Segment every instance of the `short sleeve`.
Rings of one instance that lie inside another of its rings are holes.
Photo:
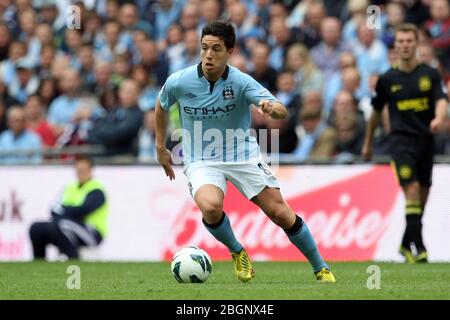
[[[375,94],[372,98],[372,99],[371,103],[374,109],[381,112],[388,99],[387,93],[385,87],[385,82],[383,77],[380,77],[377,82],[375,90]]]
[[[444,99],[448,100],[447,91],[447,89],[439,73],[435,70],[433,70],[432,84],[433,86],[433,98],[435,102],[440,99]]]
[[[177,73],[168,77],[165,83],[161,89],[159,93],[159,96],[162,108],[166,111],[168,111],[171,106],[177,102],[176,91],[176,87],[178,82],[178,78]]]
[[[263,99],[278,101],[270,92],[269,90],[265,88],[259,83],[249,75],[244,74],[243,81],[243,90],[244,98],[247,104],[248,105],[253,104],[257,106],[259,102]]]

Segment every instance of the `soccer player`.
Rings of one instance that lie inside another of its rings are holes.
[[[374,132],[385,104],[388,103],[391,127],[390,142],[391,155],[398,178],[406,199],[406,227],[400,248],[400,252],[405,258],[408,263],[427,262],[427,252],[422,239],[422,217],[432,182],[433,152],[433,134],[442,130],[446,119],[448,102],[440,75],[437,70],[425,64],[419,63],[416,57],[416,50],[418,43],[418,35],[417,28],[411,24],[403,24],[398,27],[395,33],[395,48],[399,56],[398,61],[384,74],[378,80],[372,102],[374,110],[369,120],[362,152],[363,157],[367,160],[372,158]],[[415,246],[416,251],[413,255],[412,246]]]
[[[269,218],[284,230],[291,241],[307,258],[311,264],[317,280],[324,282],[336,282],[335,278],[321,256],[310,232],[304,221],[291,210],[281,195],[278,182],[264,162],[260,159],[259,148],[255,138],[250,135],[250,104],[258,105],[261,112],[275,119],[286,118],[287,110],[273,95],[250,76],[226,64],[233,51],[236,38],[233,26],[228,23],[216,21],[205,26],[202,31],[201,40],[201,63],[187,68],[171,75],[163,86],[156,104],[155,118],[157,158],[170,180],[176,178],[173,170],[171,152],[165,148],[165,143],[168,117],[166,112],[173,104],[178,103],[184,132],[182,142],[183,160],[191,194],[201,211],[206,229],[231,252],[237,277],[245,283],[254,277],[254,271],[248,255],[243,247],[236,239],[227,216],[223,211],[223,204],[227,180],[234,184],[243,195],[258,205]]]

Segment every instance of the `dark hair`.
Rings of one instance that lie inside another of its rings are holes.
[[[94,166],[94,162],[92,158],[86,155],[82,154],[77,154],[75,157],[74,161],[75,163],[80,162],[85,162],[89,163],[90,167],[92,167]]]
[[[229,23],[222,21],[214,21],[210,23],[203,27],[201,37],[201,41],[205,35],[209,35],[216,36],[223,40],[227,50],[235,47],[236,37],[235,31],[233,26]]]

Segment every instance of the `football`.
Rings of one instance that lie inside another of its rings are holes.
[[[203,250],[195,246],[188,246],[175,253],[171,265],[172,274],[179,283],[203,283],[208,279],[212,271],[212,264],[209,255]]]

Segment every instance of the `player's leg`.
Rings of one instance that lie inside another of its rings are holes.
[[[419,151],[417,151],[417,145],[411,137],[399,136],[393,136],[391,143],[392,147],[391,154],[393,160],[392,165],[404,194],[405,200],[405,216],[406,224],[399,251],[405,258],[407,263],[415,263],[415,258],[411,249],[419,235],[418,230],[421,230],[421,224],[420,219],[422,212],[422,205],[420,197],[420,186],[418,172]]]
[[[33,249],[34,259],[45,259],[46,247],[51,241],[51,235],[50,235],[53,231],[53,227],[51,222],[36,222],[30,227],[29,234]]]
[[[226,214],[224,213],[223,208],[224,192],[217,186],[211,184],[207,184],[200,187],[195,193],[194,200],[201,211],[203,222],[206,228],[215,238],[226,246],[232,254],[239,252],[244,248],[237,240],[232,230],[230,222]]]
[[[292,243],[303,253],[310,263],[317,278],[326,282],[335,282],[334,276],[330,271],[330,269],[323,259],[318,249],[314,239],[309,229],[304,221],[300,217],[296,215],[284,200],[279,189],[266,187],[256,196],[251,200],[260,207],[263,211],[272,221],[283,229]]]
[[[42,222],[33,224],[30,230],[30,238],[32,242],[33,246],[34,258],[41,259],[45,258],[45,249],[46,245],[51,243],[57,247],[61,252],[65,254],[71,259],[75,259],[79,257],[78,252],[78,242],[74,237],[69,234],[65,233],[60,227],[57,221],[53,221],[49,222]]]
[[[421,209],[422,213],[420,216],[420,231],[418,231],[419,236],[415,242],[415,245],[417,250],[417,254],[415,258],[416,262],[422,262],[420,263],[428,262],[428,257],[426,248],[423,241],[423,237],[422,232],[423,228],[423,224],[422,222],[428,197],[429,195],[430,187],[428,186],[421,185],[420,188],[420,193]]]
[[[432,175],[434,159],[434,144],[432,140],[427,143],[422,144],[423,149],[418,164],[418,174],[420,186],[420,196],[421,208],[420,223],[418,223],[420,228],[417,232],[417,239],[414,240],[417,251],[417,255],[415,258],[416,262],[427,262],[428,260],[427,251],[423,241],[422,232],[423,226],[422,222],[425,209],[429,194],[430,188],[432,184]]]
[[[334,277],[330,271],[328,266],[321,257],[314,240],[308,228],[301,218],[295,215],[281,196],[278,180],[271,172],[267,164],[262,162],[255,164],[247,164],[243,165],[227,166],[226,170],[227,178],[238,188],[241,193],[260,207],[272,221],[285,230],[289,238],[309,260],[318,279],[328,282],[335,282]]]
[[[216,239],[227,247],[232,256],[235,268],[236,274],[241,281],[245,282],[249,280],[254,276],[254,272],[252,268],[247,255],[243,247],[236,238],[232,229],[231,224],[229,219],[223,210],[224,195],[226,190],[226,179],[219,169],[211,166],[196,167],[187,168],[185,172],[188,179],[192,197],[202,213],[202,221],[206,228]]]
[[[421,219],[423,210],[423,206],[421,202],[421,188],[418,180],[410,183],[403,186],[406,204],[405,212],[406,216],[406,226],[402,242],[401,252],[405,257],[409,263],[415,263],[415,258],[411,256],[410,247],[412,243],[416,246],[423,246],[422,239],[421,231],[422,227]]]

